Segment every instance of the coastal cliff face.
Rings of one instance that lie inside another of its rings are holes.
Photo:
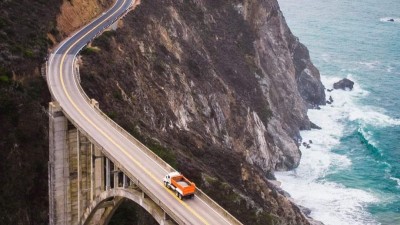
[[[308,108],[325,103],[324,88],[320,81],[318,70],[312,64],[307,50],[289,30],[276,0],[191,0],[187,1],[157,0],[146,0],[125,18],[119,30],[106,32],[83,51],[81,70],[82,85],[89,96],[98,99],[101,107],[107,114],[190,178],[196,181],[210,195],[246,224],[310,224],[309,220],[267,178],[273,178],[273,171],[293,169],[298,165],[301,155],[297,145],[300,139],[299,130],[312,128],[306,113]],[[216,188],[224,191],[213,193]]]

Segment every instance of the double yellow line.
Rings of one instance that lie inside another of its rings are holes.
[[[69,94],[66,88],[63,77],[63,65],[66,57],[69,51],[88,34],[100,26],[104,22],[101,22],[83,35],[76,41],[70,45],[70,46],[64,53],[60,62],[60,67],[59,71],[61,83],[64,92],[68,99],[76,110],[77,110],[82,117],[111,142],[120,150],[141,169],[158,184],[162,186],[162,187],[166,189],[160,179],[155,177],[150,171],[146,168],[115,141],[102,130],[87,116],[82,112],[73,100]],[[196,217],[205,224],[208,225],[210,224],[189,206],[185,202],[181,201],[171,192],[167,191],[170,194],[176,199],[189,211]],[[113,13],[104,20],[102,21],[106,21],[117,13],[125,4],[127,0],[124,0],[122,5]]]

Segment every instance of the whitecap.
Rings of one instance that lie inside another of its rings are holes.
[[[386,115],[384,110],[380,108],[370,106],[362,105],[357,104],[357,101],[366,97],[371,93],[361,88],[358,81],[351,75],[353,74],[348,74],[347,78],[354,81],[355,83],[352,91],[335,90],[331,92],[326,93],[328,98],[331,95],[334,101],[331,107],[338,107],[341,112],[347,120],[359,122],[363,126],[369,125],[377,127],[382,127],[395,126],[400,125],[400,120],[389,117],[391,116]],[[322,80],[326,87],[333,87],[333,83],[338,81],[341,79],[336,77],[332,77],[328,78],[322,77]]]
[[[396,181],[397,183],[397,187],[400,188],[400,178],[392,177],[393,176],[389,177],[390,179]]]
[[[354,112],[358,107],[355,100],[368,96],[370,93],[362,89],[352,75],[348,75],[348,78],[356,82],[352,91],[345,91],[335,90],[331,92],[326,92],[327,97],[332,96],[334,103],[321,107],[321,110],[309,110],[308,115],[311,120],[323,129],[319,130],[301,131],[304,143],[312,141],[311,148],[300,147],[302,154],[302,158],[299,167],[292,171],[286,172],[277,172],[276,177],[282,184],[282,188],[290,193],[295,202],[311,209],[311,216],[327,225],[344,224],[342,225],[353,224],[378,224],[364,207],[369,204],[379,202],[378,198],[371,193],[358,189],[349,188],[334,182],[329,182],[323,179],[327,174],[348,170],[352,164],[350,159],[347,156],[338,154],[331,151],[336,145],[340,144],[340,138],[344,136],[345,124],[351,119],[370,122],[367,116],[366,119]],[[342,78],[334,77],[329,77],[321,76],[322,81],[327,88],[333,87],[333,83],[338,81]]]
[[[327,225],[335,225],[337,224],[346,225],[377,224],[372,217],[364,208],[367,204],[378,202],[378,199],[370,193],[365,191],[351,188],[347,188],[336,183],[320,181],[311,181],[301,178],[303,177],[295,178],[291,177],[286,174],[278,174],[278,178],[282,183],[282,188],[290,193],[293,199],[299,204],[305,206],[311,210],[310,216],[317,220],[321,221]]]
[[[369,69],[374,69],[381,64],[379,61],[370,61],[366,62],[359,62],[357,63],[363,66],[365,66]]]

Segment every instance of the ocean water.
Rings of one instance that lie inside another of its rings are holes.
[[[311,149],[301,147],[302,159],[299,167],[293,171],[277,173],[277,179],[282,182],[282,188],[290,193],[295,202],[312,209],[311,217],[330,225],[350,225],[367,224],[400,225],[400,0],[278,0],[282,11],[291,30],[309,48],[312,61],[320,69],[322,81],[327,89],[332,88],[333,83],[343,78],[348,78],[356,82],[353,91],[326,91],[327,97],[332,96],[334,103],[319,110],[309,110],[309,116],[312,121],[322,127],[322,130],[305,131],[301,133],[304,142],[312,140]],[[388,22],[392,17],[395,22]]]

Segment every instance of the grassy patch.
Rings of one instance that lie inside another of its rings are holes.
[[[113,97],[119,101],[122,101],[123,99],[121,92],[119,90],[115,90],[112,95],[113,95]]]
[[[0,75],[0,83],[3,83],[8,84],[10,80],[8,76],[4,75]]]
[[[264,102],[264,104],[261,104],[259,107],[259,116],[262,122],[266,125],[267,125],[273,114],[267,102]]]
[[[0,19],[0,29],[3,28],[8,25],[8,23],[5,19],[1,18]]]
[[[138,129],[132,128],[131,129],[127,129],[129,133],[142,143],[152,151],[158,156],[165,161],[171,166],[176,169],[177,167],[178,169],[178,164],[177,159],[175,154],[172,150],[167,148],[163,146],[158,142],[153,139],[146,137],[139,132]]]
[[[212,177],[206,174],[202,174],[204,182],[204,187],[202,188],[205,192],[208,195],[212,198],[241,221],[245,221],[247,223],[245,224],[264,225],[276,224],[280,221],[275,216],[265,211],[261,210],[257,207],[253,206],[246,201],[242,196],[235,192],[232,186],[227,183],[222,181],[215,177]],[[247,212],[244,215],[243,212]]]
[[[23,51],[23,55],[27,58],[34,58],[34,54],[32,50],[30,49],[24,49]]]
[[[116,112],[112,111],[110,112],[108,112],[106,113],[109,118],[113,120],[116,118],[117,114]]]
[[[94,45],[98,46],[103,49],[109,49],[110,41],[110,39],[116,35],[116,31],[112,30],[107,31],[103,32],[100,36],[96,38],[93,42]]]
[[[86,47],[81,51],[81,55],[92,55],[97,53],[100,52],[100,49],[96,47]]]

